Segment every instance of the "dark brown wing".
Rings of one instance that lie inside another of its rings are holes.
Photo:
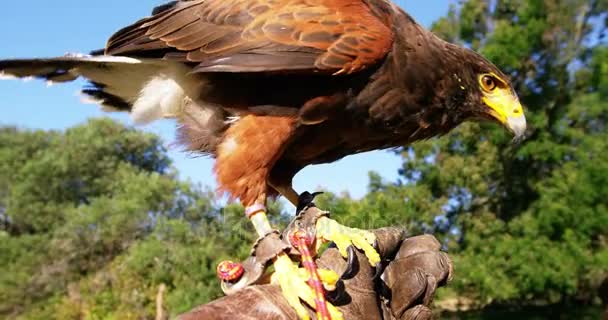
[[[333,73],[354,73],[374,64],[383,59],[392,45],[393,35],[390,28],[389,7],[385,1],[349,0],[183,0],[163,8],[156,14],[118,32],[107,42],[106,55],[148,56],[159,53],[166,58],[199,63],[195,70],[199,72],[246,72],[284,70],[312,70]],[[373,6],[386,6],[381,10]]]

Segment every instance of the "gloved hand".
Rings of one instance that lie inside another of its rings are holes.
[[[356,251],[356,257],[352,272],[347,272],[353,276],[343,280],[343,287],[339,286],[336,291],[328,293],[334,305],[338,307],[346,320],[369,320],[392,319],[415,320],[432,319],[432,314],[429,306],[435,294],[437,287],[445,285],[452,277],[452,263],[446,253],[440,251],[440,244],[431,234],[406,238],[404,229],[392,228],[384,228],[373,231],[378,239],[378,250],[384,262],[385,268],[379,277],[375,276],[376,270],[371,267],[362,253]],[[278,286],[266,284],[250,286],[233,294],[208,303],[180,316],[181,320],[259,319],[298,320],[297,316],[284,298]],[[324,252],[317,261],[318,267],[331,269],[342,275],[347,266],[346,261],[334,247]],[[315,319],[315,314],[310,310],[311,319]]]

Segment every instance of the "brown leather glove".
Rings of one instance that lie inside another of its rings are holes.
[[[440,243],[431,234],[404,239],[405,230],[396,228],[385,228],[374,231],[378,239],[378,249],[386,267],[380,277],[375,277],[375,269],[371,267],[362,253],[357,252],[353,270],[349,272],[352,276],[343,280],[344,286],[329,294],[333,304],[340,309],[346,320],[364,319],[369,320],[392,319],[415,320],[432,319],[432,314],[429,308],[438,286],[444,286],[452,277],[452,263],[446,253],[440,251]],[[218,299],[180,316],[181,320],[259,319],[298,320],[297,316],[283,297],[280,288],[274,285],[254,285],[241,290],[234,294]],[[341,274],[346,270],[347,262],[334,247],[324,252],[317,261],[319,268],[329,268]],[[314,311],[310,310],[311,319],[315,319]]]

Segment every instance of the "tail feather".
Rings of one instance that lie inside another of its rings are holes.
[[[107,111],[124,111],[131,112],[132,118],[139,123],[147,123],[163,117],[173,116],[178,112],[185,97],[189,95],[196,96],[202,85],[202,81],[188,76],[189,69],[184,65],[157,59],[139,59],[117,56],[106,56],[72,55],[63,57],[43,59],[28,59],[0,60],[0,78],[33,78],[45,80],[49,82],[69,82],[81,77],[88,79],[90,83],[82,91],[86,102],[93,102],[101,105]]]
[[[109,93],[104,91],[105,85],[98,83],[90,82],[90,84],[81,90],[83,97],[84,102],[89,102],[96,104],[101,104],[104,109],[110,111],[121,111],[130,112],[133,106],[122,98]]]
[[[77,77],[67,71],[74,68],[76,64],[75,61],[65,60],[61,60],[50,62],[54,59],[16,59],[14,60],[0,60],[0,76],[3,78],[38,78],[46,80],[59,79],[59,82],[74,81]]]
[[[84,96],[84,101],[102,105],[105,111],[122,111],[129,112],[134,122],[141,124],[148,123],[161,118],[175,118],[180,123],[178,141],[189,150],[210,154],[213,153],[226,126],[225,120],[227,113],[219,105],[210,104],[200,100],[206,81],[202,75],[190,73],[192,69],[185,64],[158,59],[136,59],[127,57],[98,55],[84,56],[71,56],[43,59],[30,59],[0,60],[0,78],[35,78],[53,82],[69,82],[81,77],[88,79],[90,83],[81,91]]]
[[[90,85],[85,88],[82,93],[104,106],[108,110],[129,111],[132,104],[138,97],[141,88],[148,78],[159,72],[159,66],[136,59],[123,57],[71,55],[57,58],[0,60],[0,78],[33,78],[45,80],[51,83],[59,82],[60,83],[74,81],[81,76],[90,80]]]

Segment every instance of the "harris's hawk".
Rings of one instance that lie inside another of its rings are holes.
[[[110,38],[105,49],[86,55],[72,55],[59,58],[0,60],[0,76],[35,77],[54,82],[68,82],[82,76],[91,82],[82,93],[109,111],[127,111],[138,124],[165,118],[177,118],[179,138],[190,150],[213,156],[216,160],[215,170],[220,190],[241,201],[260,236],[268,235],[272,230],[264,212],[266,197],[281,194],[295,204],[299,197],[291,186],[292,177],[306,165],[331,162],[355,153],[406,145],[418,140],[444,134],[466,120],[488,119],[502,124],[518,138],[524,134],[526,123],[522,108],[508,79],[499,69],[475,52],[444,41],[420,26],[407,14],[388,0],[180,0],[154,9],[153,14],[119,31]],[[373,265],[379,261],[370,243],[374,240],[370,233],[345,227],[325,216],[317,221],[317,237],[335,242],[344,254],[351,243],[364,250]],[[283,253],[274,259],[277,278],[290,303],[304,317],[299,298],[313,305],[313,296],[287,256]],[[334,318],[341,316],[330,306]]]

